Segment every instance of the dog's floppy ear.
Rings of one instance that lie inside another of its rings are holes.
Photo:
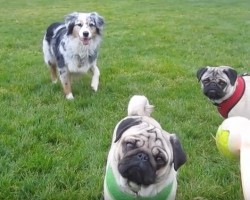
[[[204,68],[200,68],[197,72],[196,74],[198,81],[198,83],[201,79],[201,78],[206,71],[208,70],[207,67],[202,67]]]
[[[93,20],[95,22],[97,29],[98,34],[101,34],[105,23],[104,22],[104,18],[101,16],[96,12],[94,12],[90,13],[90,15],[91,20]]]
[[[67,35],[68,35],[72,34],[74,26],[75,26],[75,21],[78,17],[79,13],[78,12],[74,12],[66,16],[65,17],[65,22],[67,30]]]
[[[125,120],[121,121],[116,130],[116,138],[114,142],[117,142],[121,137],[124,132],[131,127],[139,124],[142,123],[140,119],[136,118],[126,118],[128,119],[123,119]]]
[[[170,142],[172,146],[173,151],[173,155],[174,169],[177,171],[186,161],[186,155],[177,136],[175,134],[171,134],[170,138]]]
[[[228,77],[230,81],[230,84],[233,85],[235,84],[237,77],[237,71],[232,68],[226,68],[228,69],[224,69],[223,71]]]

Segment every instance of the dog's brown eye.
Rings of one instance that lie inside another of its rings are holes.
[[[77,24],[75,25],[81,27],[83,26],[81,23],[79,23]]]
[[[90,27],[94,27],[95,25],[92,23],[89,24]]]

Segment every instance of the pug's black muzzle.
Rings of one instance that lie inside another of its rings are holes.
[[[214,82],[211,82],[205,86],[204,87],[203,91],[206,96],[210,99],[214,100],[218,100],[225,96],[225,93],[224,93],[222,88],[220,87],[219,86],[219,85]]]
[[[118,165],[118,169],[120,173],[123,177],[128,179],[128,180],[136,183],[139,185],[149,185],[154,183],[156,178],[156,169],[151,165],[149,157],[146,153],[142,152],[139,153],[134,155],[133,155],[125,157],[120,161]]]

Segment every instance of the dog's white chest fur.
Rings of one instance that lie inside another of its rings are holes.
[[[67,48],[67,53],[66,51],[64,55],[65,57],[65,62],[68,67],[69,72],[72,73],[87,73],[91,66],[89,62],[89,56],[94,53],[89,51],[92,51],[86,46],[82,44],[81,43],[78,38],[74,38],[76,39],[73,39],[69,42],[65,42],[65,48]],[[63,47],[64,46],[60,47],[63,48]]]

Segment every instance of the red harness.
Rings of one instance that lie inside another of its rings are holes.
[[[227,118],[228,116],[228,114],[232,108],[236,105],[243,95],[245,91],[245,82],[241,75],[237,79],[237,85],[234,94],[228,99],[224,101],[220,104],[219,104],[217,108],[222,117]]]

